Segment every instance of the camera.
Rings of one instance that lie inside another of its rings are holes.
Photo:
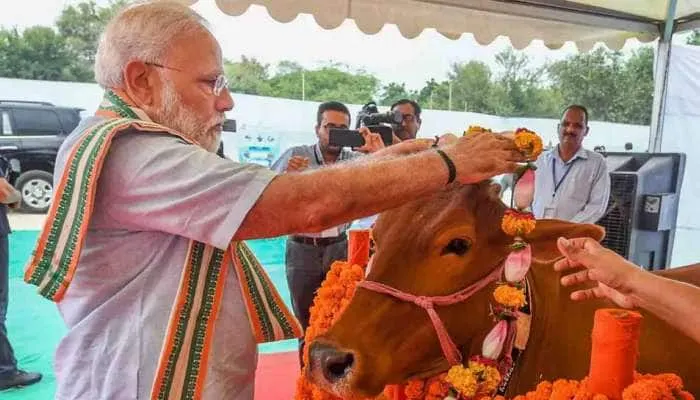
[[[390,125],[393,131],[395,131],[397,126],[403,122],[403,115],[397,110],[380,113],[375,102],[372,101],[364,105],[357,115],[356,122],[356,129],[362,126],[371,127],[386,124]]]
[[[356,120],[355,130],[343,129],[330,129],[329,134],[329,144],[336,146],[356,148],[364,145],[364,140],[358,130],[361,127],[367,127],[371,132],[380,134],[385,146],[390,146],[393,142],[393,134],[396,129],[403,121],[403,116],[398,110],[381,113],[378,110],[376,103],[372,101],[364,105],[358,113]]]

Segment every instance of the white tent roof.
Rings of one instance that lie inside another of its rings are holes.
[[[437,0],[215,0],[220,9],[231,15],[242,15],[251,4],[264,5],[272,17],[281,22],[290,22],[300,13],[312,14],[321,27],[328,29],[337,28],[345,19],[353,19],[361,31],[368,34],[375,34],[386,24],[395,24],[403,35],[408,38],[417,37],[425,28],[434,28],[448,38],[457,39],[464,33],[472,33],[479,43],[488,44],[500,35],[508,36],[515,48],[524,48],[533,40],[540,39],[550,48],[558,48],[568,41],[575,42],[579,50],[586,51],[599,42],[605,43],[609,48],[620,49],[628,38],[636,38],[644,42],[651,41],[660,36],[669,11],[674,15],[674,31],[693,28],[700,17],[700,0]],[[198,0],[184,0],[192,4]]]

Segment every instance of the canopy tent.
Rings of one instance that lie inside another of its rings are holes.
[[[327,29],[337,28],[345,19],[353,19],[360,30],[368,34],[378,33],[385,24],[395,24],[404,37],[414,38],[427,28],[433,28],[448,38],[457,39],[464,33],[471,33],[480,44],[489,44],[499,36],[507,36],[515,48],[524,48],[534,40],[542,40],[547,47],[557,49],[567,42],[574,42],[580,51],[587,51],[597,43],[603,43],[611,49],[620,49],[628,39],[635,38],[643,42],[659,39],[655,69],[655,90],[649,151],[660,151],[661,135],[671,38],[674,33],[700,27],[700,0],[402,0],[215,0],[221,10],[230,15],[241,15],[253,4],[265,6],[272,17],[281,22],[290,22],[300,13],[312,14],[319,25]],[[198,0],[181,0],[193,5]]]

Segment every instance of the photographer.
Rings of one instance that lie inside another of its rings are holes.
[[[347,231],[351,223],[346,223],[315,234],[309,233],[300,233],[289,236],[286,245],[286,274],[294,313],[304,329],[309,326],[310,309],[316,292],[333,262],[347,259]],[[287,150],[270,168],[278,172],[298,172],[307,169],[313,169],[356,158],[366,152],[373,152],[384,147],[378,135],[368,133],[364,127],[364,136],[370,139],[370,143],[356,151],[329,144],[329,129],[348,129],[350,124],[350,114],[348,109],[343,103],[331,101],[322,104],[318,107],[315,131],[319,141],[313,145],[296,146]],[[300,339],[300,362],[304,341]]]
[[[391,105],[391,111],[398,111],[402,116],[402,122],[396,126],[395,133],[401,141],[406,140],[415,139],[421,124],[421,108],[417,102],[407,99],[402,99]]]

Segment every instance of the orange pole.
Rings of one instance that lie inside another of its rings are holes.
[[[637,362],[640,331],[642,318],[641,314],[631,311],[616,309],[598,309],[595,314],[592,336],[592,346],[589,375],[589,392],[606,395],[610,400],[618,400],[622,398],[622,393],[626,387],[632,384]]]
[[[370,230],[366,229],[349,230],[348,255],[348,263],[351,265],[359,265],[363,267],[367,265],[369,260],[370,236]]]

